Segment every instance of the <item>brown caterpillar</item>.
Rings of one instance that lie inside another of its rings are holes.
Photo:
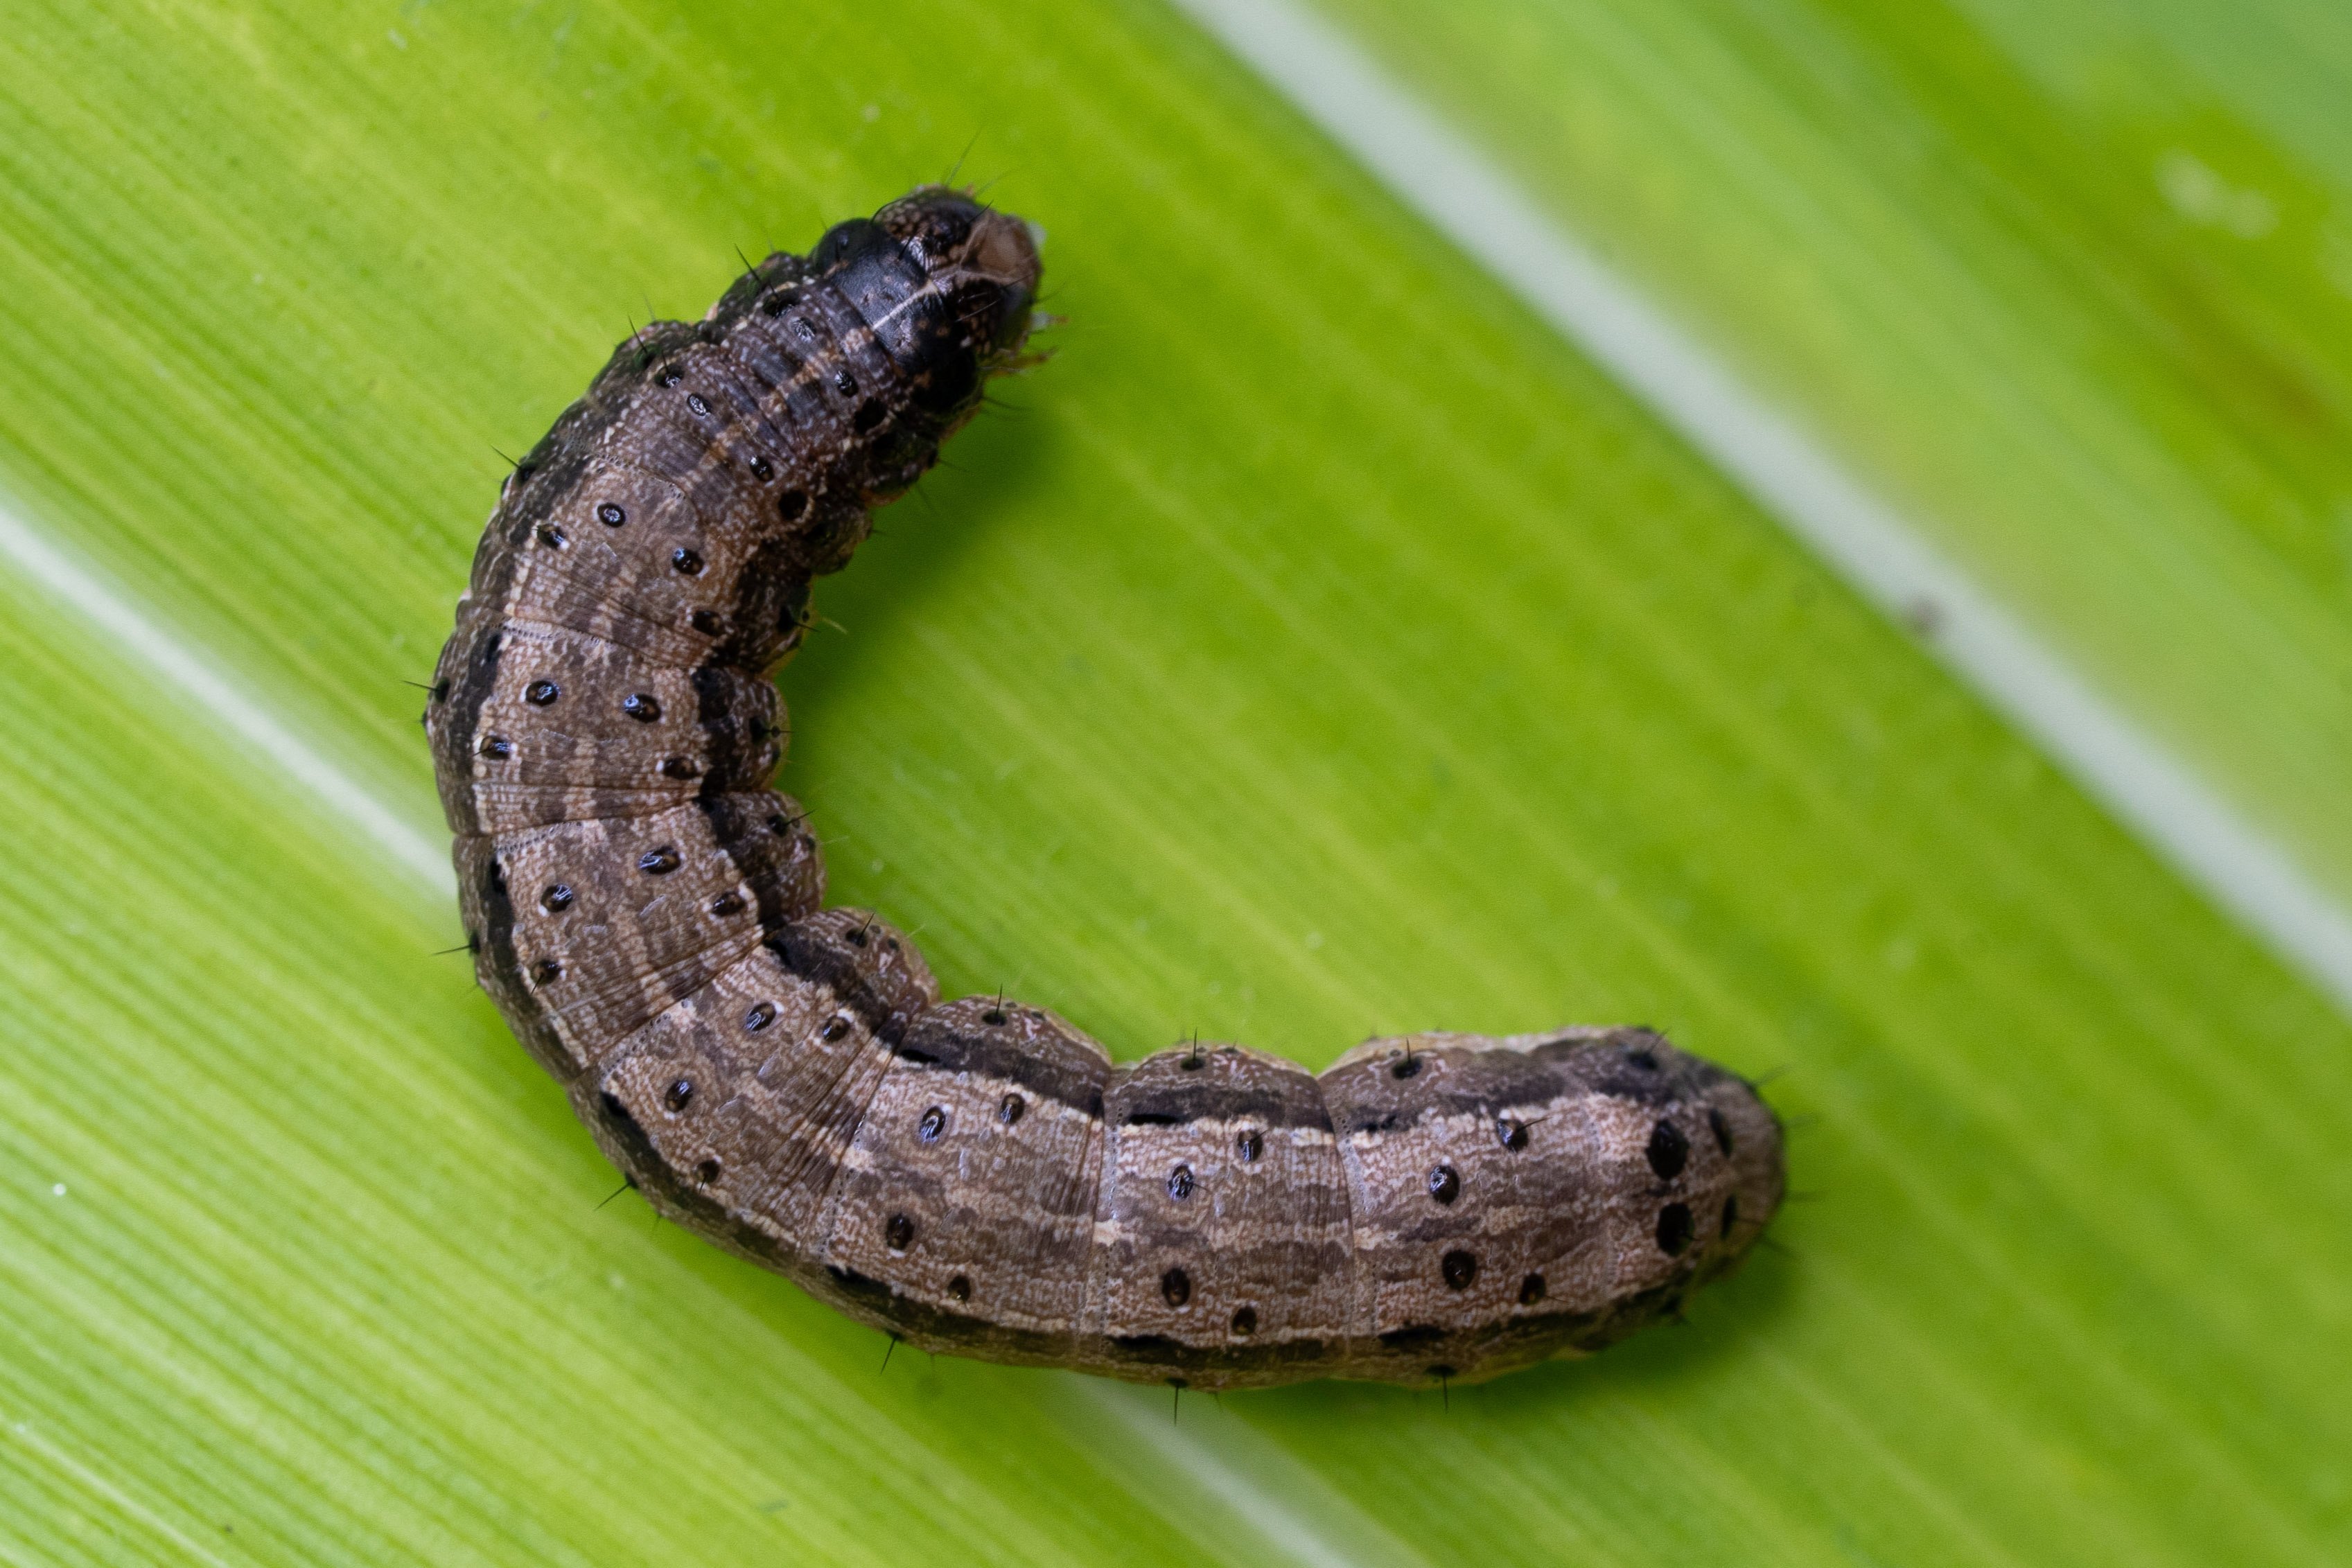
[[[930,1350],[1214,1389],[1322,1377],[1466,1380],[1604,1344],[1677,1310],[1687,1290],[1736,1266],[1776,1210],[1784,1190],[1780,1124],[1747,1082],[1637,1027],[1495,1038],[1435,1033],[1363,1044],[1322,1073],[1229,1045],[1191,1045],[1117,1067],[1097,1043],[1043,1010],[982,997],[942,1003],[922,957],[872,914],[822,906],[820,852],[797,804],[767,788],[782,758],[783,712],[769,674],[803,639],[813,579],[845,566],[876,506],[906,491],[978,406],[986,377],[1020,361],[1041,267],[1028,227],[954,192],[929,187],[748,271],[698,324],[658,323],[635,334],[504,484],[439,664],[426,716],[479,980],[614,1162],[664,1215],[871,1324]]]

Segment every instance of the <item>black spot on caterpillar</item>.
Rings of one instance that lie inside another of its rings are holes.
[[[978,407],[987,377],[1021,361],[1041,267],[1027,226],[954,192],[929,187],[748,270],[698,324],[659,322],[634,334],[505,482],[439,664],[426,716],[480,981],[621,1170],[668,1218],[890,1334],[931,1350],[1215,1389],[1323,1377],[1461,1381],[1602,1345],[1678,1309],[1687,1290],[1736,1266],[1782,1200],[1781,1127],[1748,1083],[1638,1027],[1496,1038],[1440,1034],[1368,1042],[1317,1077],[1284,1059],[1196,1042],[1124,1066],[1058,1018],[996,997],[944,1001],[912,944],[871,913],[824,906],[821,854],[799,805],[769,790],[785,729],[772,672],[802,641],[814,579],[845,566],[877,506],[905,492]]]

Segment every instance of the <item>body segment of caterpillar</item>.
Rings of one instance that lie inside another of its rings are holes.
[[[913,946],[869,913],[824,906],[821,854],[797,805],[768,788],[782,758],[783,712],[769,674],[801,642],[814,579],[845,565],[875,507],[910,486],[1024,346],[1040,268],[1029,229],[957,193],[931,187],[749,270],[699,324],[660,323],[635,333],[509,479],[481,543],[426,715],[479,979],[612,1158],[666,1216],[876,1326],[930,1350],[1213,1389],[1338,1376],[1413,1382],[1478,1378],[1555,1354],[1591,1351],[1677,1309],[1685,1291],[1741,1260],[1783,1196],[1780,1124],[1747,1082],[1642,1029],[1576,1029],[1503,1039],[1437,1034],[1366,1043],[1320,1074],[1231,1045],[1192,1045],[1118,1066],[1095,1042],[1043,1010],[985,997],[944,1002]]]

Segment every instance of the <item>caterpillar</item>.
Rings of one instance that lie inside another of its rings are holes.
[[[989,377],[1024,362],[1042,264],[1029,226],[959,192],[929,186],[747,269],[699,323],[658,322],[634,333],[503,483],[433,681],[425,716],[478,980],[619,1169],[661,1214],[877,1329],[930,1351],[1218,1390],[1323,1377],[1463,1382],[1607,1344],[1679,1309],[1687,1291],[1740,1263],[1783,1197],[1781,1124],[1749,1083],[1640,1028],[1579,1028],[1496,1039],[1443,1032],[1368,1041],[1320,1073],[1231,1044],[1191,1043],[1126,1064],[1047,1010],[987,996],[945,1001],[917,948],[872,912],[824,905],[821,849],[799,804],[769,788],[784,752],[784,713],[771,674],[805,636],[813,580],[845,567],[877,506],[905,493],[979,407]]]

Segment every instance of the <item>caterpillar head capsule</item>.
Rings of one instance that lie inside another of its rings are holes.
[[[935,286],[946,296],[970,345],[993,364],[1018,352],[1028,332],[1042,267],[1032,226],[1020,218],[992,210],[966,194],[943,187],[925,187],[882,208],[875,222],[897,239],[908,256],[923,265]]]
[[[838,224],[823,237],[811,259],[823,277],[850,299],[908,380],[910,416],[931,440],[944,439],[978,410],[986,377],[1013,364],[1027,337],[1042,265],[1026,224],[952,190],[928,186],[886,206],[875,218]]]

